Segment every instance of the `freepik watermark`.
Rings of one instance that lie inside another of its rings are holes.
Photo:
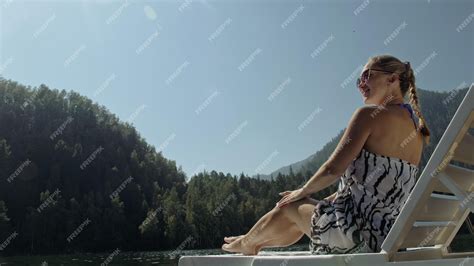
[[[359,65],[341,84],[341,87],[344,88],[354,80],[359,74],[364,67],[363,65]]]
[[[242,244],[245,245],[251,241],[266,227],[269,221],[270,220],[267,220],[258,227],[247,233],[242,239]]]
[[[436,51],[433,51],[420,65],[415,68],[415,75],[418,75],[430,62],[433,59],[438,55]]]
[[[361,12],[370,4],[370,0],[366,0],[361,4],[353,11],[354,15],[356,15],[356,16]]]
[[[246,60],[245,60],[239,65],[238,70],[242,72],[245,68],[249,66],[255,59],[256,56],[262,52],[262,49],[260,48],[258,48],[248,56]]]
[[[470,192],[463,200],[460,205],[462,207],[460,208],[465,208],[466,205],[468,205],[468,203],[474,199],[474,192]]]
[[[183,3],[182,2],[178,8],[179,12],[184,12],[182,11],[190,7],[191,3],[193,3],[193,0],[184,0]]]
[[[395,97],[392,95],[388,95],[390,96],[386,97],[380,105],[377,105],[377,108],[371,112],[370,116],[373,118],[377,115],[383,110],[386,110],[387,103],[393,99]]]
[[[175,250],[168,254],[169,258],[174,259],[179,253],[182,250],[186,247],[186,245],[190,244],[191,246],[194,242],[194,240],[193,236],[190,236],[186,238]]]
[[[460,266],[468,266],[467,262],[473,259],[474,258],[468,257],[464,259],[459,265]],[[468,264],[470,265],[471,265],[473,264]]]
[[[269,95],[267,99],[271,102],[274,98],[278,96],[285,88],[287,85],[291,83],[291,78],[289,77],[284,81]]]
[[[102,152],[105,149],[101,146],[99,146],[99,148],[94,151],[80,166],[80,169],[83,170],[93,161],[94,161],[98,154]]]
[[[155,218],[158,213],[163,211],[163,209],[162,207],[158,207],[158,208],[148,213],[147,217],[146,218],[142,223],[140,226],[140,229],[143,230],[150,225]]]
[[[471,13],[456,29],[457,32],[460,32],[469,25],[474,18],[474,13]]]
[[[211,42],[213,42],[224,30],[225,29],[231,24],[232,20],[231,18],[228,18],[208,37],[208,40]]]
[[[280,153],[276,150],[275,150],[255,169],[255,173],[257,174],[267,167],[268,164],[272,161],[274,157],[275,157]]]
[[[9,57],[3,64],[0,64],[0,76],[7,68],[7,67],[13,63],[13,57]]]
[[[66,120],[48,137],[52,140],[54,140],[57,136],[61,135],[64,130],[68,124],[70,124],[73,120],[74,119],[70,116],[68,116]]]
[[[148,105],[143,104],[141,105],[131,114],[127,120],[127,122],[131,124],[138,116],[147,106]]]
[[[37,30],[33,33],[33,37],[34,39],[38,38],[39,35],[47,29],[51,22],[52,22],[56,19],[56,15],[54,12]]]
[[[194,0],[183,0],[183,2],[179,5],[178,10],[180,12],[182,12],[187,9],[190,8],[191,4],[195,2]],[[214,9],[210,3],[208,1],[204,0],[199,0],[202,4],[209,8]]]
[[[90,224],[91,221],[87,218],[84,222],[79,225],[67,238],[67,240],[69,243],[81,233],[86,226]]]
[[[416,130],[412,130],[410,134],[400,143],[400,147],[402,148],[406,147],[409,143],[410,142],[417,136],[417,132],[419,132],[415,129]]]
[[[3,251],[11,242],[13,240],[19,235],[15,230],[11,235],[7,237],[7,239],[3,241],[0,245],[0,251]]]
[[[160,25],[158,23],[157,28],[157,30],[152,33],[142,44],[137,47],[135,51],[137,55],[141,54],[146,48],[150,46],[153,41],[157,38],[159,34],[159,30],[161,30],[162,29]]]
[[[109,17],[107,18],[106,23],[108,25],[110,25],[113,21],[117,20],[117,19],[122,13],[124,9],[130,5],[129,1],[127,0],[125,0],[124,3],[121,4],[119,8],[115,10],[113,14]]]
[[[314,49],[310,55],[313,59],[319,55],[323,50],[325,50],[329,42],[333,41],[335,38],[333,34],[331,34],[328,38],[323,41],[316,49]]]
[[[196,176],[201,172],[204,170],[205,170],[206,164],[203,163],[199,165],[191,174],[186,181],[189,181],[190,178],[194,176]]]
[[[347,256],[345,256],[344,261],[347,264],[355,257],[357,253],[371,253],[368,251],[369,249],[366,242],[365,241],[360,244],[353,250],[350,252],[352,253]]]
[[[316,115],[317,114],[318,114],[323,110],[319,107],[318,107],[297,127],[300,132],[306,127],[309,125]]]
[[[375,177],[377,176],[378,178],[378,174],[383,171],[385,171],[385,169],[379,166],[378,165],[375,169],[375,171],[372,171],[367,177],[364,181],[365,184],[369,184],[374,178]]]
[[[441,230],[442,229],[438,226],[432,231],[419,243],[418,247],[423,247],[427,245],[436,235],[438,235]]]
[[[211,105],[210,104],[213,100],[216,97],[220,94],[222,93],[218,91],[214,91],[205,101],[196,108],[195,112],[198,116],[207,106]]]
[[[31,164],[31,161],[28,159],[20,165],[15,171],[16,172],[12,173],[7,179],[7,182],[11,183],[17,177],[23,172],[24,168],[25,168]]]
[[[119,196],[120,192],[122,192],[125,188],[134,178],[130,176],[119,185],[120,186],[116,188],[114,192],[112,192],[109,196],[112,200]]]
[[[386,46],[398,36],[401,30],[403,30],[408,24],[404,21],[403,20],[402,24],[397,27],[384,41],[384,45]]]
[[[171,142],[172,141],[175,139],[176,135],[175,133],[172,133],[164,142],[160,144],[157,150],[160,152],[164,151],[164,150]]]
[[[301,5],[293,12],[292,13],[281,25],[281,28],[284,29],[293,21],[294,21],[299,14],[304,10],[304,6],[302,5]]]
[[[186,61],[178,67],[165,81],[166,85],[170,85],[182,72],[182,71],[190,65],[189,61]]]
[[[27,106],[32,104],[32,103],[36,97],[38,93],[39,90],[37,89],[35,90],[34,90],[32,94],[25,100],[21,106],[21,109],[24,110]]]
[[[37,212],[40,213],[51,204],[54,204],[58,201],[54,200],[55,195],[56,196],[58,196],[61,191],[58,189],[56,189],[37,209]]]
[[[248,125],[248,120],[245,120],[226,138],[225,143],[228,144],[234,139],[241,133],[242,129]]]
[[[446,156],[443,160],[434,171],[430,173],[430,176],[433,177],[437,176],[450,162],[454,156],[455,151],[458,145],[459,144],[455,142],[451,147],[449,151],[447,152]]]
[[[107,88],[109,87],[111,82],[116,79],[116,77],[115,73],[112,73],[95,91],[93,95],[93,97],[97,97],[100,94]]]
[[[110,263],[112,262],[113,258],[119,254],[121,252],[120,249],[117,249],[115,250],[107,257],[105,261],[101,263],[101,266],[106,266]]]
[[[223,202],[220,203],[218,207],[217,207],[213,210],[212,215],[215,216],[219,215],[223,209],[227,206],[232,199],[237,199],[236,195],[233,193],[227,197],[226,198]]]
[[[64,63],[64,67],[68,67],[71,63],[77,59],[83,50],[84,51],[86,49],[86,45],[82,44],[79,48],[77,48],[71,56],[66,59]]]
[[[344,149],[344,147],[350,143],[351,143],[352,139],[350,138],[345,139],[343,142],[342,142],[340,146],[336,147],[336,148],[333,154],[334,154],[333,156],[337,155],[338,153]]]
[[[281,266],[287,266],[289,261],[289,260],[290,259],[286,258],[278,265]]]
[[[462,88],[467,87],[467,84],[464,80],[462,83],[449,93],[448,97],[445,98],[445,99],[441,102],[446,105],[455,98],[455,97]]]

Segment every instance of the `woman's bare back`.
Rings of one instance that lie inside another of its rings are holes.
[[[381,155],[399,158],[407,161],[415,165],[418,165],[421,159],[423,144],[423,139],[421,134],[416,131],[414,123],[410,116],[409,111],[401,106],[397,105],[390,105],[383,108],[374,106],[373,120],[375,119],[374,123],[371,123],[372,125],[371,133],[365,143],[364,148],[370,151]]]

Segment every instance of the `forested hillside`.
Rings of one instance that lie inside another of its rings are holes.
[[[276,177],[274,181],[263,181],[245,176],[233,176],[215,171],[200,173],[186,182],[187,178],[175,162],[165,158],[144,140],[133,126],[122,122],[105,108],[74,92],[53,90],[44,85],[34,88],[26,87],[12,81],[0,80],[0,241],[12,239],[3,254],[24,253],[31,254],[81,251],[128,250],[150,250],[175,249],[187,239],[188,248],[220,247],[223,236],[248,230],[260,216],[272,208],[279,199],[278,192],[303,185],[304,178],[301,174]]]

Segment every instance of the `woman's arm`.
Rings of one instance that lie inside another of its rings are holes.
[[[318,170],[306,183],[302,188],[304,194],[309,194],[307,195],[313,194],[322,190],[328,187],[334,183],[338,180],[340,176],[332,172],[332,170],[327,166],[327,162],[321,166]]]
[[[367,139],[371,132],[371,126],[374,120],[372,115],[374,110],[372,107],[363,106],[357,109],[352,116],[348,126],[345,131],[335,150],[330,157],[307,182],[302,188],[304,194],[310,195],[324,189],[337,181],[355,157],[356,157],[363,147]]]
[[[309,196],[312,194],[322,190],[337,181],[352,161],[358,154],[361,150],[371,132],[371,126],[374,120],[371,115],[373,112],[373,108],[365,106],[355,111],[349,124],[335,150],[330,157],[306,183],[303,187],[293,191],[286,191],[279,194],[284,196],[277,204],[278,207],[282,207],[289,203],[296,201]]]

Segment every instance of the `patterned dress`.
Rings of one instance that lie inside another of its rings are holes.
[[[362,149],[358,156],[349,166],[341,177],[335,199],[331,202],[327,200],[320,201],[315,207],[311,220],[311,239],[309,247],[312,254],[323,254],[380,252],[382,243],[387,235],[402,207],[414,187],[419,168],[407,161],[398,158],[384,156]]]

